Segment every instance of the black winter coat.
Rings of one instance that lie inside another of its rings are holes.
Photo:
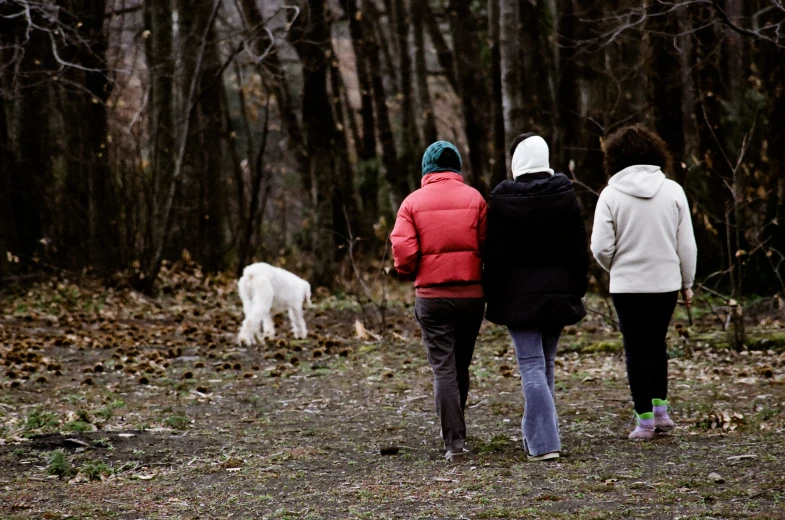
[[[588,253],[586,231],[579,204],[570,180],[563,174],[524,174],[514,181],[503,181],[492,191],[488,212],[488,234],[483,257],[484,267],[483,281],[488,305],[486,316],[489,321],[514,328],[554,328],[577,323],[587,314],[581,299],[587,291]]]

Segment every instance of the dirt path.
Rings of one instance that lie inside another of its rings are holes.
[[[238,303],[214,291],[211,298],[154,303],[117,296],[98,309],[52,315],[25,296],[13,301],[0,325],[0,386],[0,518],[785,518],[785,353],[760,351],[738,355],[674,333],[671,365],[672,401],[680,428],[648,445],[625,441],[632,416],[617,335],[592,318],[565,334],[557,367],[558,403],[565,455],[556,463],[528,463],[521,447],[519,424],[523,406],[514,358],[504,330],[485,324],[473,365],[468,419],[470,456],[466,465],[449,465],[442,460],[432,403],[430,374],[409,309],[398,306],[391,311],[390,340],[362,342],[355,337],[356,312],[332,299],[307,315],[313,336],[301,342],[285,339],[253,350],[236,348],[232,342],[239,318]],[[64,449],[65,476],[51,475],[55,450]]]

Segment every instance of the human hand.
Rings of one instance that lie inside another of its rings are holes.
[[[684,305],[688,307],[691,306],[691,302],[694,295],[694,291],[690,288],[686,288],[681,291],[684,302]]]

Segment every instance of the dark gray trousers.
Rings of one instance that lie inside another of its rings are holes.
[[[484,300],[479,298],[421,298],[417,297],[415,305],[416,318],[421,328],[428,358],[433,371],[434,383],[435,408],[440,419],[445,449],[449,451],[457,451],[464,448],[466,433],[464,413],[469,387],[469,371],[475,344],[484,315]]]

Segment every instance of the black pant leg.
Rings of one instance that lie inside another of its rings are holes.
[[[649,364],[651,368],[650,385],[652,398],[666,400],[668,393],[668,355],[666,338],[671,319],[677,303],[678,292],[653,294],[650,307],[652,311],[650,332],[647,336],[652,339],[649,348]]]
[[[649,342],[646,336],[647,330],[646,315],[650,311],[644,307],[645,299],[637,294],[612,294],[612,300],[618,316],[623,338],[628,381],[636,413],[641,414],[652,411],[651,375],[648,367],[649,357],[648,352]]]
[[[668,361],[666,338],[668,327],[677,301],[677,292],[670,293],[636,294],[613,294],[612,298],[618,315],[624,342],[628,379],[636,413],[640,414],[652,411],[652,398],[667,399]]]

